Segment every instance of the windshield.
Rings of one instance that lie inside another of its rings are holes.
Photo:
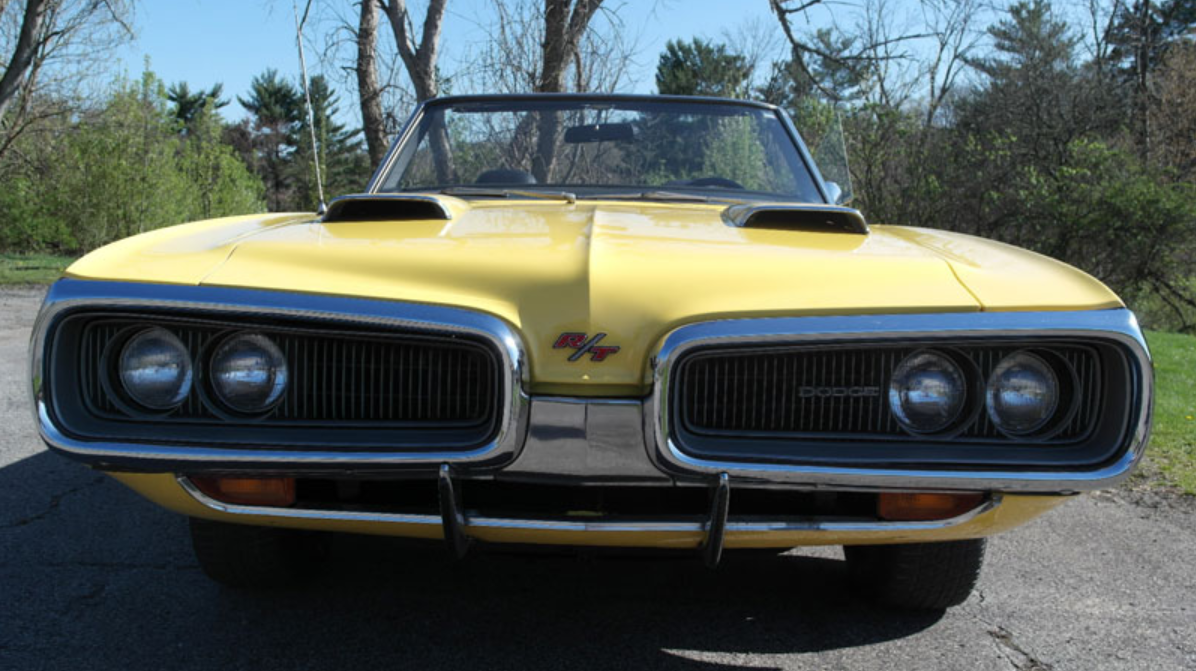
[[[377,188],[382,192],[444,190],[457,195],[521,195],[567,189],[580,197],[625,194],[709,194],[723,197],[784,199],[820,203],[824,201],[796,145],[775,111],[755,106],[692,101],[543,99],[506,99],[438,102],[427,106]]]

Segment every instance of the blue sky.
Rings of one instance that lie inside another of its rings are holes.
[[[185,81],[195,89],[223,81],[226,97],[244,94],[252,77],[270,67],[291,76],[299,72],[291,0],[149,0],[139,5],[136,18],[137,40],[115,54],[130,77],[139,74],[147,56],[153,70],[166,82]],[[654,91],[652,75],[658,56],[668,39],[701,36],[717,39],[724,31],[753,20],[774,23],[766,0],[605,0],[608,7],[617,8],[628,29],[639,36],[632,92]],[[453,63],[471,44],[483,39],[491,0],[449,0],[442,45],[445,71],[451,72]],[[317,2],[313,4],[321,20],[310,28],[309,50],[323,43],[321,33],[332,25],[335,11],[353,17],[354,9],[350,0]],[[227,118],[237,119],[244,114],[235,101],[223,111]],[[426,2],[414,0],[411,7],[420,17]],[[309,69],[316,73],[315,54],[308,52]],[[342,95],[342,108],[352,108],[350,96]]]

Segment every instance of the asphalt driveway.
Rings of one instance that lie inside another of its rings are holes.
[[[34,289],[0,289],[0,669],[324,669],[439,668],[534,669],[766,668],[771,669],[1196,669],[1196,506],[1189,500],[1142,495],[1126,490],[1081,497],[1028,526],[992,540],[980,587],[965,604],[942,615],[913,615],[877,610],[844,592],[845,573],[839,550],[800,551],[778,556],[729,554],[719,571],[706,571],[698,560],[598,556],[483,554],[455,564],[440,547],[373,538],[338,537],[324,578],[296,591],[254,594],[224,590],[205,578],[191,556],[184,519],[156,508],[114,481],[44,450],[34,431],[24,383],[27,340],[42,292]]]

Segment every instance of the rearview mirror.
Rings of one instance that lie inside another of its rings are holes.
[[[601,142],[606,141],[632,141],[634,137],[634,129],[630,123],[607,123],[603,124],[582,125],[570,127],[565,131],[564,142],[568,144]]]

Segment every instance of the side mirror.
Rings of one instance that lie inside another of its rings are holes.
[[[844,193],[839,184],[833,181],[829,181],[824,183],[827,189],[827,195],[832,203],[838,205],[844,205],[850,201],[850,197],[845,197]]]

